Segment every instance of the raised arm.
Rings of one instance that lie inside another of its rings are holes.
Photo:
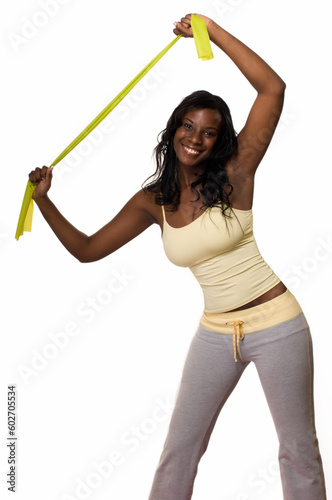
[[[45,167],[41,169],[38,168],[29,174],[31,182],[38,183],[34,193],[33,197],[41,212],[55,234],[68,251],[81,262],[92,262],[100,259],[110,254],[137,236],[155,222],[154,218],[149,208],[148,195],[141,190],[133,196],[116,216],[107,224],[93,235],[88,236],[77,229],[63,216],[48,197],[48,191],[51,185],[52,170]]]
[[[253,176],[269,145],[278,122],[283,107],[284,93],[286,85],[273,69],[259,56],[242,42],[226,31],[209,18],[199,15],[205,20],[211,41],[227,54],[258,93],[251,109],[244,127],[238,135],[238,152],[233,163],[236,167],[237,173],[243,176]],[[191,15],[186,15],[179,23],[175,23],[176,27],[173,33],[185,36],[192,36],[190,25]]]

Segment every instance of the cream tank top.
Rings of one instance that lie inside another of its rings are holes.
[[[232,217],[225,219],[219,206],[206,209],[203,214],[187,225],[179,228],[175,228],[169,225],[166,218],[164,205],[162,206],[163,218],[163,244],[166,255],[171,262],[178,266],[189,267],[201,286],[203,293],[206,313],[222,313],[242,306],[255,299],[275,286],[280,280],[264,260],[259,252],[253,232],[253,214],[251,210],[227,209],[226,213]]]

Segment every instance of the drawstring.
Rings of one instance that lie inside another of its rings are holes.
[[[236,363],[237,361],[237,347],[239,347],[239,342],[244,339],[244,335],[242,331],[241,332],[240,327],[244,322],[245,321],[238,320],[230,322],[226,322],[226,325],[232,324],[234,326],[233,333],[233,339],[234,359]]]

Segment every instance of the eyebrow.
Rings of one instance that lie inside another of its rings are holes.
[[[218,128],[217,127],[213,127],[209,126],[211,127],[204,127],[207,129],[212,129],[218,131]],[[189,122],[193,124],[194,122],[190,119],[186,117],[182,118],[185,119],[189,121]]]

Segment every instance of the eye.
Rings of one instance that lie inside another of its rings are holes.
[[[183,122],[183,126],[188,129],[191,129],[192,127],[190,123],[185,122],[184,124]]]
[[[210,137],[215,137],[216,135],[216,133],[210,131],[206,131],[205,134],[206,135]]]

